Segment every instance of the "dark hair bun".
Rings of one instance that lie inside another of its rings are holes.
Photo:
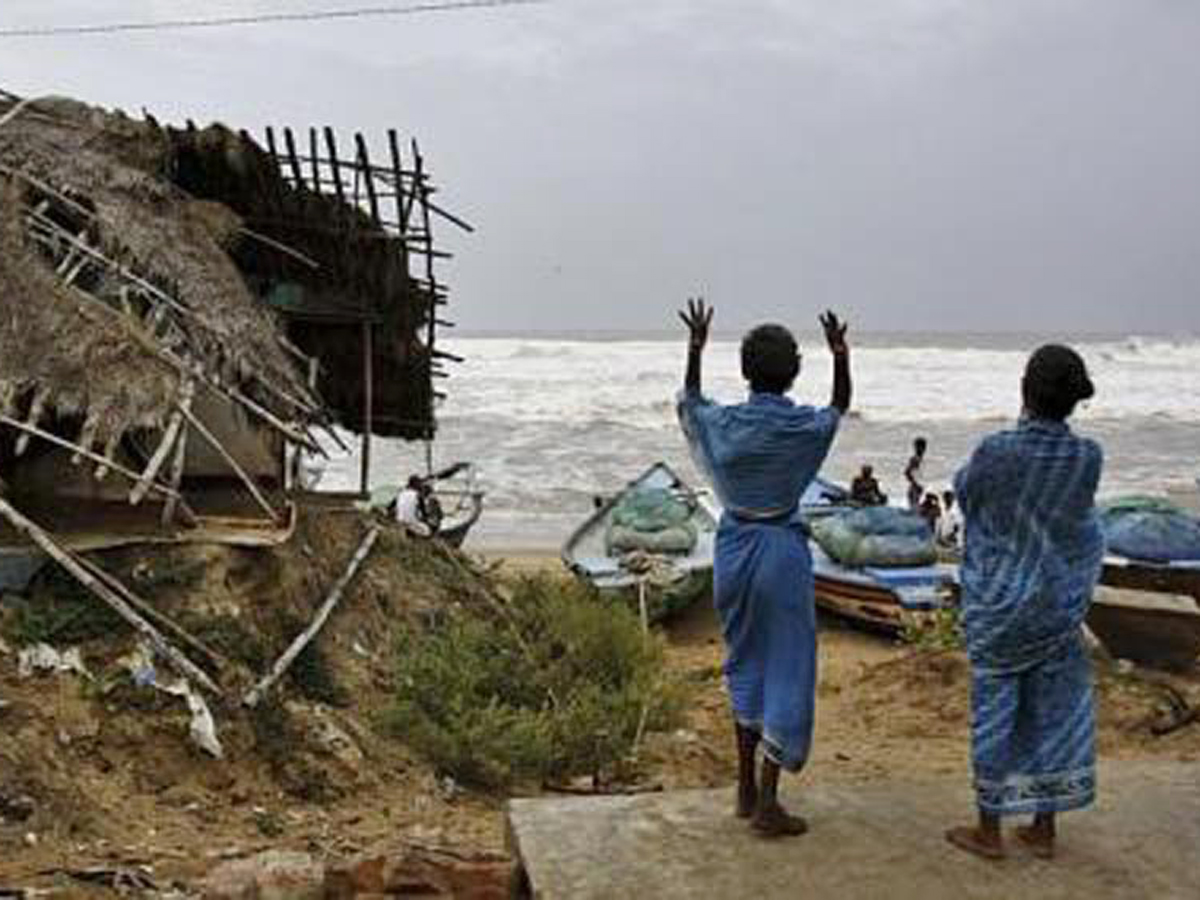
[[[1035,413],[1049,415],[1056,418],[1065,418],[1079,402],[1090,399],[1095,395],[1095,388],[1082,357],[1073,349],[1064,345],[1050,344],[1041,347],[1032,354],[1028,362],[1023,383],[1026,405]]]

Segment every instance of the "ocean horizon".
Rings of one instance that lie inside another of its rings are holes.
[[[676,331],[457,332],[442,345],[467,361],[453,368],[433,450],[440,465],[464,459],[475,462],[488,505],[469,547],[555,550],[590,512],[593,496],[618,490],[653,462],[665,460],[686,478],[701,484],[675,420],[674,399],[682,381],[686,337]],[[1073,420],[1075,429],[1100,441],[1107,455],[1101,494],[1158,493],[1192,483],[1200,472],[1200,390],[1200,337],[1189,335],[914,331],[853,334],[855,397],[823,473],[845,483],[864,462],[874,465],[886,491],[896,498],[904,496],[903,468],[916,435],[931,443],[925,472],[930,489],[944,489],[982,436],[1013,423],[1020,412],[1019,381],[1028,352],[1046,341],[1065,341],[1079,348],[1093,372],[1099,393]],[[734,403],[746,396],[738,362],[739,333],[717,332],[704,362],[704,388],[715,400]],[[831,366],[820,334],[800,332],[803,371],[793,394],[798,403],[828,403]],[[374,486],[398,483],[425,468],[423,445],[376,440]],[[331,459],[324,487],[356,487],[357,451]]]

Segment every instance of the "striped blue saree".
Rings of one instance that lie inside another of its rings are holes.
[[[1065,423],[1037,419],[984,439],[955,481],[965,521],[965,543],[962,569],[962,622],[972,667],[972,753],[978,805],[983,812],[999,815],[1066,811],[1091,804],[1095,791],[1095,729],[1090,662],[1080,631],[1101,569],[1104,548],[1094,503],[1102,466],[1101,448],[1093,441],[1075,436]]]

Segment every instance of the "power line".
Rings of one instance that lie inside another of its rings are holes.
[[[73,36],[238,26],[404,16],[428,13],[473,10],[546,3],[550,0],[437,0],[429,2],[400,5],[386,5],[335,10],[316,10],[303,12],[275,13],[219,17],[82,25],[0,28],[0,38],[34,38],[60,36]]]

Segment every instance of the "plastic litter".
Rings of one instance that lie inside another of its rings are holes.
[[[215,758],[223,760],[224,752],[216,731],[215,721],[207,704],[202,695],[193,689],[187,679],[179,678],[165,684],[159,682],[152,647],[143,643],[121,661],[121,665],[128,670],[135,684],[141,687],[152,687],[167,694],[181,698],[187,705],[191,714],[189,736],[196,745]]]
[[[74,673],[91,680],[93,677],[84,664],[78,647],[60,651],[44,643],[39,643],[21,649],[18,653],[18,673],[21,678],[28,678],[39,672],[51,672],[61,674]]]

